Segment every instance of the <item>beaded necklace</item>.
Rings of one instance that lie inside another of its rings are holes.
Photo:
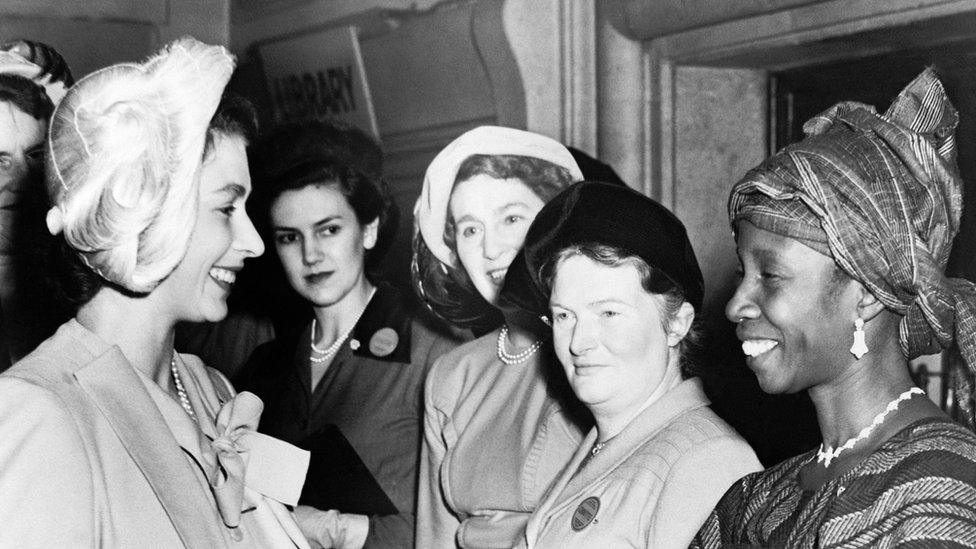
[[[875,416],[871,424],[860,431],[858,435],[849,439],[843,444],[836,448],[826,447],[822,443],[817,452],[817,463],[824,463],[824,467],[829,467],[832,460],[836,459],[843,451],[851,449],[860,441],[865,439],[879,426],[884,422],[888,414],[896,410],[902,401],[905,401],[917,394],[924,394],[923,390],[917,387],[912,387],[888,403],[884,410]]]

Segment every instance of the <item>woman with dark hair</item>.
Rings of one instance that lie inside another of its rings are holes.
[[[962,211],[962,184],[955,161],[954,131],[959,118],[934,72],[926,70],[905,88],[883,116],[862,103],[841,103],[805,123],[806,138],[769,158],[732,187],[728,208],[741,267],[741,280],[725,312],[736,325],[748,366],[768,394],[808,391],[816,409],[823,441],[820,447],[740,480],[726,493],[696,538],[695,547],[974,547],[976,539],[976,434],[949,419],[910,379],[908,359],[956,344],[969,370],[952,373],[957,397],[970,423],[973,419],[968,379],[976,364],[976,287],[969,281],[945,277],[944,270]]]
[[[25,356],[52,333],[67,317],[60,314],[57,304],[48,299],[39,283],[33,252],[46,235],[43,220],[46,207],[43,179],[43,147],[46,129],[53,107],[43,88],[26,77],[4,72],[4,58],[12,56],[0,50],[0,326],[0,371]]]
[[[702,275],[682,222],[658,203],[626,187],[597,183],[578,183],[549,202],[536,217],[526,237],[524,251],[526,267],[543,294],[548,296],[552,326],[554,347],[571,388],[594,416],[595,426],[529,520],[523,542],[526,547],[594,547],[604,544],[616,547],[686,548],[719,498],[735,480],[762,468],[749,445],[710,409],[699,379],[694,376],[689,349],[696,337],[695,316],[704,296]]]
[[[508,304],[521,302],[529,283],[518,255],[531,220],[548,200],[582,177],[575,161],[563,145],[543,136],[514,129],[485,126],[466,132],[440,152],[429,166],[415,212],[417,231],[414,241],[414,280],[419,295],[432,311],[454,325],[487,334],[452,351],[437,362],[429,374],[425,392],[424,444],[418,498],[417,547],[511,547],[518,539],[531,512],[578,445],[589,419],[568,390],[546,339],[548,326]]]
[[[238,118],[219,101],[235,64],[225,49],[186,38],[172,43],[144,63],[114,65],[88,75],[71,88],[52,115],[47,153],[47,187],[53,206],[46,214],[46,226],[67,254],[71,285],[78,308],[77,315],[34,351],[0,377],[0,521],[0,547],[132,547],[150,544],[162,547],[308,547],[286,504],[294,504],[307,466],[307,453],[255,432],[262,405],[252,393],[235,394],[226,379],[194,357],[173,351],[174,326],[181,321],[220,320],[226,313],[226,297],[244,260],[261,254],[264,248],[243,208],[250,186],[245,150],[251,120]]]
[[[49,46],[34,42],[19,40],[0,46],[0,372],[27,354],[56,330],[58,326],[71,316],[44,286],[45,277],[37,275],[42,269],[42,244],[47,238],[43,220],[48,205],[43,180],[43,146],[48,123],[55,104],[63,97],[66,87],[74,83],[62,57]]]
[[[254,155],[265,160],[258,166],[252,206],[266,244],[274,249],[288,284],[312,312],[298,327],[283,330],[274,341],[258,348],[245,368],[244,386],[258,394],[266,402],[260,430],[312,451],[311,466],[296,513],[308,537],[326,548],[405,547],[412,545],[423,384],[430,364],[453,345],[414,319],[396,289],[374,277],[396,233],[397,210],[380,175],[354,169],[350,156],[328,142],[335,129],[323,121],[284,126],[266,136]]]

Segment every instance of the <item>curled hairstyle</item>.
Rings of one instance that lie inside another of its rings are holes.
[[[238,126],[228,122],[227,104],[241,105],[238,99],[221,99],[221,92],[233,69],[233,59],[223,48],[204,45],[190,38],[175,42],[142,65],[114,65],[81,79],[55,110],[47,158],[47,185],[54,207],[48,211],[47,224],[52,235],[59,235],[51,245],[48,262],[57,292],[76,309],[88,301],[106,284],[132,296],[149,292],[173,271],[184,256],[196,220],[199,172],[214,132],[232,136],[250,123],[243,119]]]
[[[270,213],[275,201],[286,191],[297,190],[310,186],[332,186],[344,197],[355,214],[359,224],[364,226],[378,219],[376,246],[365,251],[365,271],[373,280],[383,268],[382,263],[396,236],[399,212],[382,177],[381,151],[376,143],[362,131],[342,124],[322,121],[311,121],[281,125],[264,137],[253,149],[250,162],[254,180],[254,191],[248,206],[260,234],[269,248],[274,247]]]
[[[574,256],[583,256],[603,265],[616,268],[625,265],[631,265],[637,270],[642,288],[647,292],[661,298],[658,302],[663,329],[666,333],[671,331],[671,326],[686,299],[683,290],[662,272],[637,255],[630,254],[618,247],[591,242],[573,245],[559,250],[539,267],[539,280],[543,282],[546,295],[551,295],[554,280],[559,266],[564,260]],[[701,349],[702,332],[701,321],[696,315],[691,327],[677,347],[683,377],[687,378],[695,375],[697,370],[697,357]]]
[[[184,256],[194,226],[198,196],[198,180],[208,124],[215,111],[234,66],[233,59],[222,47],[208,46],[188,37],[173,43],[144,63],[114,65],[91,74],[76,83],[59,105],[52,116],[47,161],[47,186],[54,205],[45,219],[51,234],[62,234],[84,263],[105,280],[133,293],[148,293],[173,271]]]

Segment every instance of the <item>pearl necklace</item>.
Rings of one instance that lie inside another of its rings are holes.
[[[888,414],[896,410],[902,401],[908,400],[917,394],[924,394],[923,390],[917,387],[912,387],[887,404],[884,410],[875,416],[871,424],[860,431],[858,435],[849,439],[843,444],[836,448],[826,447],[822,443],[817,452],[817,463],[824,463],[824,467],[829,467],[832,460],[836,459],[843,451],[853,448],[855,444],[862,440],[867,438],[874,430],[884,422]]]
[[[602,442],[595,442],[589,453],[581,460],[578,470],[581,470],[599,454],[609,441],[610,439],[606,441]]]
[[[174,384],[176,388],[179,401],[182,407],[191,418],[195,421],[198,420],[189,400],[188,395],[183,384],[176,365],[176,355],[174,351],[173,357],[171,359],[171,372]]]
[[[500,331],[497,340],[497,356],[505,365],[516,365],[526,361],[530,357],[538,351],[542,344],[542,340],[538,339],[527,348],[520,352],[512,354],[508,353],[505,348],[505,344],[509,331],[507,326],[503,326]]]
[[[596,442],[590,452],[590,457],[594,457],[600,453],[605,446],[607,442]]]
[[[316,329],[316,318],[313,317],[310,339],[310,361],[316,364],[319,364],[331,360],[341,347],[344,342],[351,334],[372,298],[376,291],[375,286],[365,301],[362,309],[357,316],[356,320],[348,330],[334,341],[327,349],[320,349],[314,344]]]

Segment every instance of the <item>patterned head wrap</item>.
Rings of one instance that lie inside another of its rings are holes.
[[[954,133],[959,118],[935,72],[927,68],[901,92],[884,115],[878,116],[871,106],[853,102],[841,103],[808,121],[803,128],[808,137],[771,157],[733,186],[728,207],[733,229],[739,220],[747,220],[764,230],[791,237],[834,259],[843,271],[866,286],[888,309],[903,315],[898,334],[904,355],[910,358],[950,347],[955,340],[969,369],[976,369],[976,286],[967,280],[947,278],[944,273],[953,239],[960,227],[963,184],[957,169]]]
[[[184,256],[194,225],[197,208],[199,171],[202,164],[208,126],[234,67],[234,59],[223,47],[207,45],[188,37],[166,45],[159,53],[144,62],[113,65],[87,75],[71,87],[51,117],[46,172],[48,191],[54,205],[45,217],[51,234],[61,234],[89,268],[106,280],[137,293],[149,292],[174,270]]]
[[[567,170],[573,182],[584,179],[580,169],[570,152],[560,143],[548,137],[517,129],[493,126],[482,126],[462,134],[439,153],[427,169],[421,193],[414,210],[415,226],[413,245],[412,277],[416,291],[425,305],[437,316],[459,327],[483,331],[493,328],[500,322],[499,312],[485,301],[470,284],[464,271],[456,263],[454,253],[445,238],[449,204],[458,171],[464,161],[473,155],[510,155],[530,157],[543,160]]]

